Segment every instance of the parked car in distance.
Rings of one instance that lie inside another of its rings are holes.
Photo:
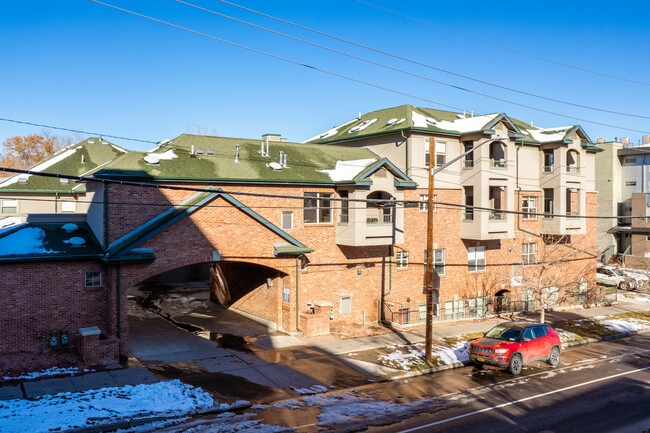
[[[507,322],[496,326],[486,333],[484,337],[471,342],[469,346],[469,360],[476,366],[480,368],[486,364],[506,368],[512,375],[518,375],[521,371],[523,366],[533,361],[540,360],[546,361],[550,366],[558,366],[562,349],[559,336],[549,324],[533,324],[526,322]]]
[[[635,279],[626,275],[615,267],[599,264],[597,266],[596,280],[598,284],[609,286],[614,286],[620,289],[627,290],[637,290],[637,283]]]

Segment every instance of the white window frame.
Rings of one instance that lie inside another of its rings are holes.
[[[479,246],[477,247],[468,247],[468,272],[482,272],[486,270],[486,250],[485,246]]]
[[[421,211],[426,211],[428,208],[428,194],[420,194],[420,198],[419,209]]]
[[[305,197],[310,197],[304,199],[303,223],[308,225],[313,224],[331,224],[333,220],[333,209],[331,204],[332,202],[333,194],[324,192],[304,192]],[[316,213],[316,222],[308,222],[305,217],[306,211],[314,209]],[[327,209],[329,210],[329,218],[326,220],[321,220],[321,211]],[[307,202],[312,198],[317,198],[315,201],[315,206],[307,206]],[[322,199],[328,199],[330,204],[329,206],[325,206],[323,202],[327,201]]]
[[[453,300],[445,301],[445,320],[463,319],[465,315],[465,311],[464,298],[459,300]]]
[[[531,196],[524,196],[522,200],[522,212],[524,212],[523,219],[537,219],[537,215],[533,215],[537,213],[537,197]]]
[[[436,167],[440,167],[446,163],[446,142],[442,141],[436,141],[435,144],[435,151],[436,155],[435,164]]]
[[[522,243],[522,265],[532,265],[537,263],[537,243]]]
[[[468,299],[468,317],[485,317],[487,310],[487,296],[479,296]]]
[[[408,267],[408,251],[397,251],[395,256],[396,256],[395,260],[396,266],[396,268],[400,269],[404,269]]]
[[[71,213],[75,213],[76,211],[76,201],[74,200],[61,200],[60,205],[61,203],[61,212]]]
[[[446,249],[433,249],[433,267],[436,271],[439,276],[445,275],[445,265]],[[426,276],[427,268],[427,250],[424,250],[424,270]],[[442,272],[438,271],[441,267]]]
[[[102,285],[102,273],[99,269],[94,271],[85,271],[85,287],[101,287]]]
[[[3,213],[14,214],[18,212],[18,200],[16,199],[2,199],[0,212]],[[13,208],[15,210],[11,211],[10,211],[6,209],[11,209]]]
[[[293,211],[282,211],[281,216],[281,226],[283,230],[293,230]],[[285,225],[285,217],[288,216],[290,217],[289,226]]]

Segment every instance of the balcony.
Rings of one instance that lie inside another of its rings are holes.
[[[498,211],[491,211],[489,216],[489,220],[492,221],[501,221],[506,219],[506,215],[504,212]]]
[[[553,166],[551,165],[545,165],[543,168],[543,172],[546,173],[552,173],[553,171]]]
[[[463,220],[466,221],[473,221],[474,219],[474,212],[472,211],[470,212],[465,212],[463,215]]]
[[[465,160],[464,163],[464,168],[466,169],[473,168],[474,166],[474,160]]]
[[[491,159],[490,162],[490,166],[494,168],[507,168],[507,160],[503,159]]]
[[[566,172],[569,173],[579,173],[579,171],[580,171],[578,166],[573,166],[569,165],[567,166],[566,167]]]

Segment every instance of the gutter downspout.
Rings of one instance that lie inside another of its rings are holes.
[[[389,257],[388,261],[389,269],[389,289],[387,293],[382,293],[380,300],[380,304],[378,307],[378,322],[383,321],[383,310],[384,300],[387,296],[391,294],[392,290],[392,258],[394,254],[394,245],[396,241],[396,202],[393,202],[392,221],[392,238],[391,243],[389,247]]]
[[[103,235],[104,248],[106,249],[108,246],[109,237],[108,232],[109,215],[108,208],[108,184],[104,182],[103,200],[104,220]]]
[[[299,277],[300,259],[302,255],[302,254],[296,257],[296,285],[295,289],[296,289],[295,295],[296,301],[296,330],[300,332],[299,315]]]
[[[409,157],[409,138],[404,135],[404,130],[400,130],[400,132],[402,136],[405,140],[405,156],[406,160],[405,163],[405,171],[407,176],[410,176]]]
[[[517,230],[537,237],[542,239],[542,235],[521,228],[520,223],[521,213],[520,215],[521,189],[519,182],[519,151],[523,144],[520,144],[516,149],[516,187],[518,191],[517,204]],[[597,255],[585,250],[576,247],[572,245],[566,244],[560,244],[562,245],[593,257],[597,259]]]
[[[117,297],[117,335],[118,339],[121,339],[121,264],[118,264],[116,269],[117,271],[117,281],[116,285]]]
[[[54,207],[55,213],[58,213],[58,204],[59,194],[57,193],[55,194]]]

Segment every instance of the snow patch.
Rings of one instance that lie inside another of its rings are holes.
[[[63,368],[57,367],[54,367],[38,372],[32,372],[25,375],[13,377],[9,376],[2,377],[6,380],[29,380],[46,376],[59,375],[69,375],[73,376],[77,374],[94,371],[94,370],[85,369],[81,370],[77,367]]]
[[[300,395],[306,395],[324,393],[328,391],[328,388],[324,386],[320,385],[315,385],[308,388],[296,388],[292,386],[290,388]]]
[[[149,155],[153,156],[159,160],[171,160],[179,157],[174,153],[173,149],[171,149],[161,154],[151,153],[147,155],[148,157]]]
[[[498,116],[498,113],[489,114],[480,116],[466,118],[462,118],[452,121],[447,121],[443,120],[439,121],[433,118],[425,116],[413,111],[412,114],[412,118],[415,126],[425,128],[432,126],[440,129],[456,131],[464,133],[482,130],[484,126]]]
[[[621,333],[628,332],[633,332],[646,329],[650,329],[650,322],[645,320],[635,318],[615,319],[607,319],[603,316],[599,316],[594,318],[596,320],[601,324],[610,329]]]
[[[315,140],[328,138],[337,134],[341,128],[350,124],[358,120],[357,118],[351,120],[333,128],[325,132],[315,136],[303,141],[303,143],[307,143]]]
[[[573,127],[571,126],[562,126],[564,127],[559,127],[544,129],[541,128],[537,129],[530,129],[525,131],[530,135],[536,140],[542,142],[552,142],[562,140],[566,134],[567,131]]]
[[[44,432],[52,430],[65,430],[107,423],[126,418],[143,418],[154,416],[191,413],[212,408],[213,401],[210,395],[202,390],[182,383],[178,379],[168,382],[161,382],[154,384],[106,388],[81,392],[48,395],[29,400],[20,399],[0,401],[0,429],[3,433]]]
[[[73,148],[59,154],[29,169],[29,171],[40,172],[65,159],[72,155],[76,152],[78,148]],[[31,175],[27,174],[19,174],[8,179],[0,183],[0,188],[13,184],[17,182],[19,177],[26,178],[28,179]]]
[[[338,182],[339,181],[351,180],[370,164],[376,161],[376,159],[363,159],[359,160],[337,161],[334,169],[330,170],[318,170],[316,171],[328,174],[332,181]]]
[[[124,153],[128,153],[128,150],[125,149],[121,147],[114,144],[111,144],[111,147],[119,151]]]
[[[56,251],[45,248],[43,242],[45,238],[45,232],[43,229],[34,227],[26,227],[8,235],[0,239],[0,256],[19,255],[41,253],[48,253],[46,254],[56,253]]]
[[[2,234],[4,228],[5,229],[13,229],[20,225],[24,223],[20,217],[6,217],[8,218],[1,219],[0,222],[0,234]]]
[[[365,120],[358,125],[351,128],[348,132],[349,133],[355,133],[361,131],[365,129],[374,123],[379,119],[376,118],[368,120]]]

